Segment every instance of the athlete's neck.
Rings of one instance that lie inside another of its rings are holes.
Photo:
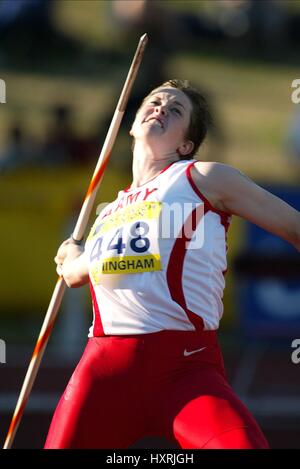
[[[158,154],[154,152],[151,148],[141,144],[136,140],[133,153],[133,163],[132,167],[133,175],[133,180],[131,186],[132,189],[146,183],[149,180],[153,178],[159,174],[162,170],[172,163],[179,160],[179,156],[176,152],[165,154]]]

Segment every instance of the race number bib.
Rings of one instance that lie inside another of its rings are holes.
[[[91,274],[93,279],[96,284],[100,282],[100,278],[102,274],[130,274],[161,270],[161,257],[159,252],[158,235],[158,219],[163,205],[159,202],[147,202],[145,201],[128,206],[106,217],[102,220],[97,220],[93,226],[87,241],[91,242],[90,261],[92,265]]]

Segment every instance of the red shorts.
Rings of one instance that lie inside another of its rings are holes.
[[[225,378],[223,363],[215,331],[196,332],[174,331],[163,331],[155,333],[131,336],[113,336],[90,338],[83,355],[71,378],[55,412],[44,448],[127,448],[140,438],[155,435],[169,439],[179,447],[189,449],[198,448],[268,448],[268,444],[259,427],[250,413],[235,395]]]

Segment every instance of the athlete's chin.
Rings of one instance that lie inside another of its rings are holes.
[[[155,155],[164,155],[171,152],[170,147],[173,148],[174,137],[170,139],[170,138],[166,133],[157,131],[156,128],[153,132],[151,129],[147,129],[140,132],[135,135],[136,142],[138,141],[144,146],[150,148]],[[154,159],[160,159],[159,157]]]
[[[165,133],[164,129],[158,126],[149,126],[142,128],[142,134],[143,134],[145,138],[152,139],[164,138],[165,137]]]

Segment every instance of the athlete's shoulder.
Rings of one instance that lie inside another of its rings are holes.
[[[230,186],[230,181],[234,180],[234,174],[239,171],[227,164],[216,162],[206,162],[198,161],[192,166],[191,175],[195,184],[197,187],[209,201],[213,207],[221,211],[225,211],[223,200],[224,194]]]
[[[194,164],[192,175],[195,184],[200,186],[217,194],[219,199],[225,195],[232,192],[237,185],[240,184],[249,179],[239,170],[227,164],[216,162],[203,162],[199,161]]]
[[[227,164],[222,163],[218,162],[214,162],[208,161],[209,162],[201,161],[196,161],[194,165],[195,173],[199,173],[199,175],[210,179],[213,181],[216,181],[224,178],[225,177],[229,177],[240,172],[237,169]]]

